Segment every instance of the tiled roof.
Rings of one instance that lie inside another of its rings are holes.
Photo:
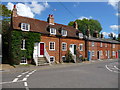
[[[80,31],[76,29],[71,26],[64,25],[55,23],[54,25],[50,25],[49,23],[45,21],[39,20],[32,18],[25,17],[20,16],[14,17],[13,16],[12,23],[13,29],[22,30],[20,29],[21,27],[20,28],[21,23],[25,23],[30,24],[30,31],[35,32],[39,32],[45,34],[50,34],[49,30],[48,29],[47,31],[48,27],[52,27],[56,28],[57,32],[56,30],[56,35],[61,35],[61,33],[59,32],[61,28],[65,29],[67,32],[67,37],[73,37],[78,38],[78,35],[75,33],[79,32],[80,32]]]
[[[110,39],[100,38],[90,37],[88,38],[87,39],[87,40],[94,41],[104,42],[113,43],[120,43],[120,42],[115,40]]]

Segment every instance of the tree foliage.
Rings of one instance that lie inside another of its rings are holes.
[[[2,63],[8,63],[8,58],[9,52],[8,54],[9,50],[8,52],[9,48],[9,43],[8,45],[9,39],[9,31],[11,18],[11,14],[12,12],[10,10],[9,11],[5,5],[0,4],[0,12],[1,10],[0,17],[1,17],[0,24],[1,28],[0,29],[0,33],[2,33],[2,42],[3,40],[2,45],[2,54],[3,58],[2,59]]]
[[[80,19],[75,20],[78,24],[78,28],[81,32],[82,31],[83,34],[86,35],[86,30],[89,29],[90,29],[90,33],[92,36],[94,32],[96,29],[99,33],[102,29],[101,25],[98,20],[89,19],[85,19],[85,18],[81,20],[78,20]],[[69,26],[73,26],[74,25],[74,21],[72,21],[68,23]]]

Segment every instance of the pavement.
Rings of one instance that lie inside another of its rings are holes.
[[[116,59],[107,59],[105,60],[94,60],[88,61],[84,61],[80,63],[63,63],[48,65],[38,66],[32,65],[28,64],[30,65],[18,65],[12,66],[8,64],[0,64],[0,72],[4,72],[2,73],[7,72],[15,72],[13,71],[17,72],[21,72],[29,70],[34,70],[38,69],[36,70],[42,69],[55,68],[70,66],[72,65],[72,66],[80,64],[78,65],[82,64],[81,65],[83,64],[87,64],[98,63],[102,61],[104,61],[104,62],[109,60],[113,61],[111,60],[118,60]]]
[[[13,88],[22,88],[26,90],[28,90],[31,88],[118,88],[118,73],[120,73],[120,71],[118,67],[118,60],[116,60],[110,59],[112,60],[107,60],[101,61],[103,60],[92,61],[80,63],[70,63],[56,64],[49,66],[32,66],[34,65],[26,66],[22,66],[20,65],[15,68],[11,69],[7,69],[6,71],[2,72],[2,81],[0,84],[4,88],[9,88],[6,90],[13,90]]]

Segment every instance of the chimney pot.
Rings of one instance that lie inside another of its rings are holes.
[[[17,17],[18,16],[16,6],[15,4],[13,7],[12,13],[12,17]]]
[[[47,18],[48,23],[54,25],[54,18],[52,14],[49,14],[48,19]]]
[[[77,29],[78,29],[78,25],[76,21],[74,23],[74,28]]]
[[[16,5],[14,5],[14,8],[16,8]]]

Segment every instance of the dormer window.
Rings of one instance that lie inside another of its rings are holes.
[[[67,36],[67,31],[66,30],[62,30],[61,34],[63,35],[61,36]]]
[[[56,35],[56,29],[54,28],[50,28],[50,34],[55,35]]]
[[[83,38],[83,34],[81,33],[79,33],[79,38],[83,39],[81,38]]]
[[[21,30],[25,31],[29,31],[30,29],[30,24],[25,23],[21,23]]]

